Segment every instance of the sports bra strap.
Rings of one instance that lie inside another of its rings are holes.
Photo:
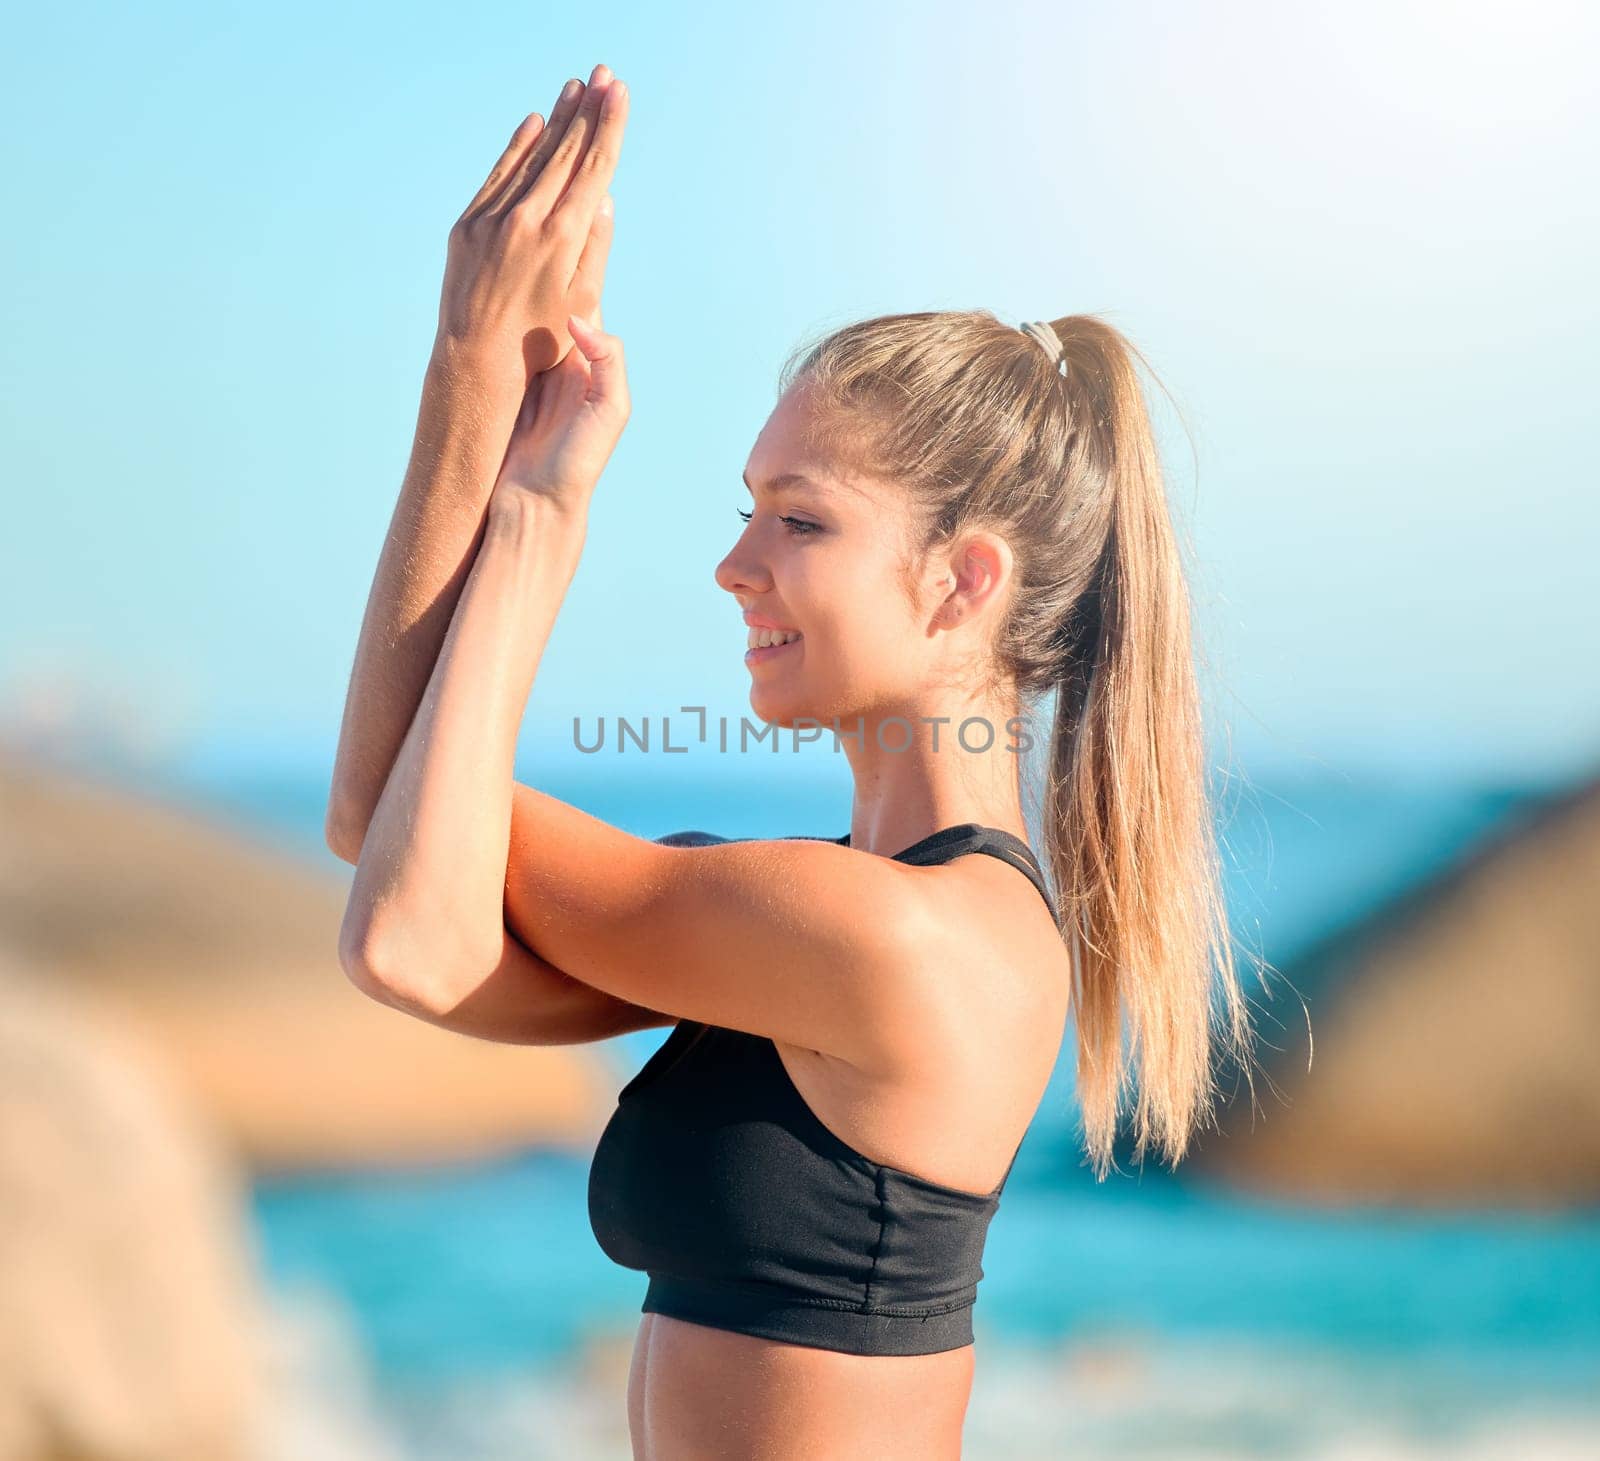
[[[985,828],[985,833],[993,840],[973,850],[998,857],[1025,873],[1044,899],[1054,920],[1055,910],[1040,865],[1035,855],[1025,842],[1002,829]]]
[[[1023,872],[1037,888],[1055,922],[1056,912],[1039,861],[1025,840],[1003,829],[967,822],[940,829],[894,855],[892,859],[917,865],[940,864],[962,856],[979,853],[997,857]],[[845,846],[849,846],[849,833],[835,841]]]
[[[893,859],[917,865],[941,864],[957,857],[980,853],[997,857],[1024,873],[1036,887],[1055,921],[1056,913],[1039,861],[1025,840],[1004,829],[968,822],[941,829],[893,855]],[[698,830],[671,833],[654,839],[663,845],[695,847],[761,839],[729,838]],[[808,840],[829,841],[848,848],[851,837],[848,833],[833,839],[817,834],[792,834],[784,840]]]

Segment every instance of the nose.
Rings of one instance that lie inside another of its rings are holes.
[[[759,595],[771,592],[772,576],[757,555],[746,548],[748,533],[743,534],[733,548],[716,567],[715,580],[720,587],[734,595]]]

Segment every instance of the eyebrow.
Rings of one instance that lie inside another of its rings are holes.
[[[789,486],[805,488],[819,492],[824,490],[820,485],[801,473],[791,472],[777,475],[764,484],[766,491],[776,491]],[[743,480],[747,488],[754,494],[748,475],[743,473]]]

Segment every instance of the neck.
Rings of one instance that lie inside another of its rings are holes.
[[[880,707],[841,719],[839,737],[855,778],[850,838],[851,847],[891,856],[945,826],[972,822],[1027,836],[1021,803],[1021,762],[1039,749],[1028,745],[1038,735],[1024,726],[1015,694],[980,696],[951,690],[910,706]]]

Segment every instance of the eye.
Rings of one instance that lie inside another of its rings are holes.
[[[780,516],[779,521],[785,524],[793,535],[804,536],[821,530],[819,525],[789,516]],[[740,509],[735,509],[739,516],[747,523],[753,518],[753,512]]]

